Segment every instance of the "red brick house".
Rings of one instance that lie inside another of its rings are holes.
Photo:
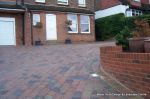
[[[95,5],[96,3],[95,7],[96,11],[95,15],[96,13],[95,17],[96,19],[112,15],[120,13],[124,13],[127,17],[132,16],[136,16],[141,15],[144,13],[142,12],[149,9],[146,9],[147,6],[149,8],[150,7],[149,3],[150,5],[150,0],[96,0],[95,3],[96,1]]]
[[[0,0],[0,45],[30,45],[34,44],[39,41],[40,41],[44,44],[51,42],[65,42],[65,40],[69,38],[72,42],[86,42],[95,41],[94,19],[94,1],[92,0]]]

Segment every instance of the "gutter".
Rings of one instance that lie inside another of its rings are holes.
[[[25,12],[25,10],[19,9],[14,9],[4,8],[0,8],[0,10],[1,10],[14,11]]]

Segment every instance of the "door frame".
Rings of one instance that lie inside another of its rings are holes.
[[[14,31],[13,32],[14,42],[14,46],[16,46],[16,31],[15,18],[7,17],[0,17],[0,21],[4,21],[5,22],[6,21],[15,23],[13,25]]]
[[[46,16],[46,40],[49,41],[51,41],[47,39],[47,15],[50,15],[55,16],[55,21],[56,19],[55,23],[56,23],[55,29],[56,27],[56,39],[53,40],[58,40],[57,27],[57,18],[56,14],[47,13]]]

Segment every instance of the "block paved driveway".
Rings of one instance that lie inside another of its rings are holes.
[[[92,44],[84,44],[62,45],[48,45],[36,47],[12,47],[0,46],[0,99],[127,99],[125,98],[116,97],[110,96],[97,96],[97,93],[102,94],[102,93],[115,92],[111,88],[106,82],[99,78],[94,78],[90,76],[90,74],[99,72],[99,47],[105,45],[114,45],[114,43],[96,43]]]

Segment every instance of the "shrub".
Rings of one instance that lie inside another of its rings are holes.
[[[119,32],[121,33],[118,33],[115,37],[117,46],[118,45],[122,45],[123,47],[123,49],[127,50],[129,47],[129,43],[128,39],[132,37],[132,34],[130,30],[126,25],[122,31]]]
[[[114,15],[102,18],[95,20],[96,36],[97,40],[106,40],[112,38],[113,38],[119,33],[126,27],[128,27],[128,29],[132,32],[136,27],[135,23],[134,22],[135,20],[140,19],[144,19],[148,20],[149,25],[150,23],[150,15],[146,15],[135,17],[125,17],[124,14],[118,14]]]
[[[116,14],[118,15],[107,16],[109,17],[101,18],[96,20],[95,23],[96,27],[95,25],[96,29],[96,35],[97,39],[105,40],[113,37],[124,28],[124,22],[122,21],[124,21],[123,17],[124,19],[124,14]]]
[[[136,28],[135,29],[133,32],[133,36],[134,38],[145,37],[149,37],[150,35],[150,27],[148,23],[147,19],[141,19],[139,20],[140,19],[136,20],[135,21],[134,23],[136,24]]]

